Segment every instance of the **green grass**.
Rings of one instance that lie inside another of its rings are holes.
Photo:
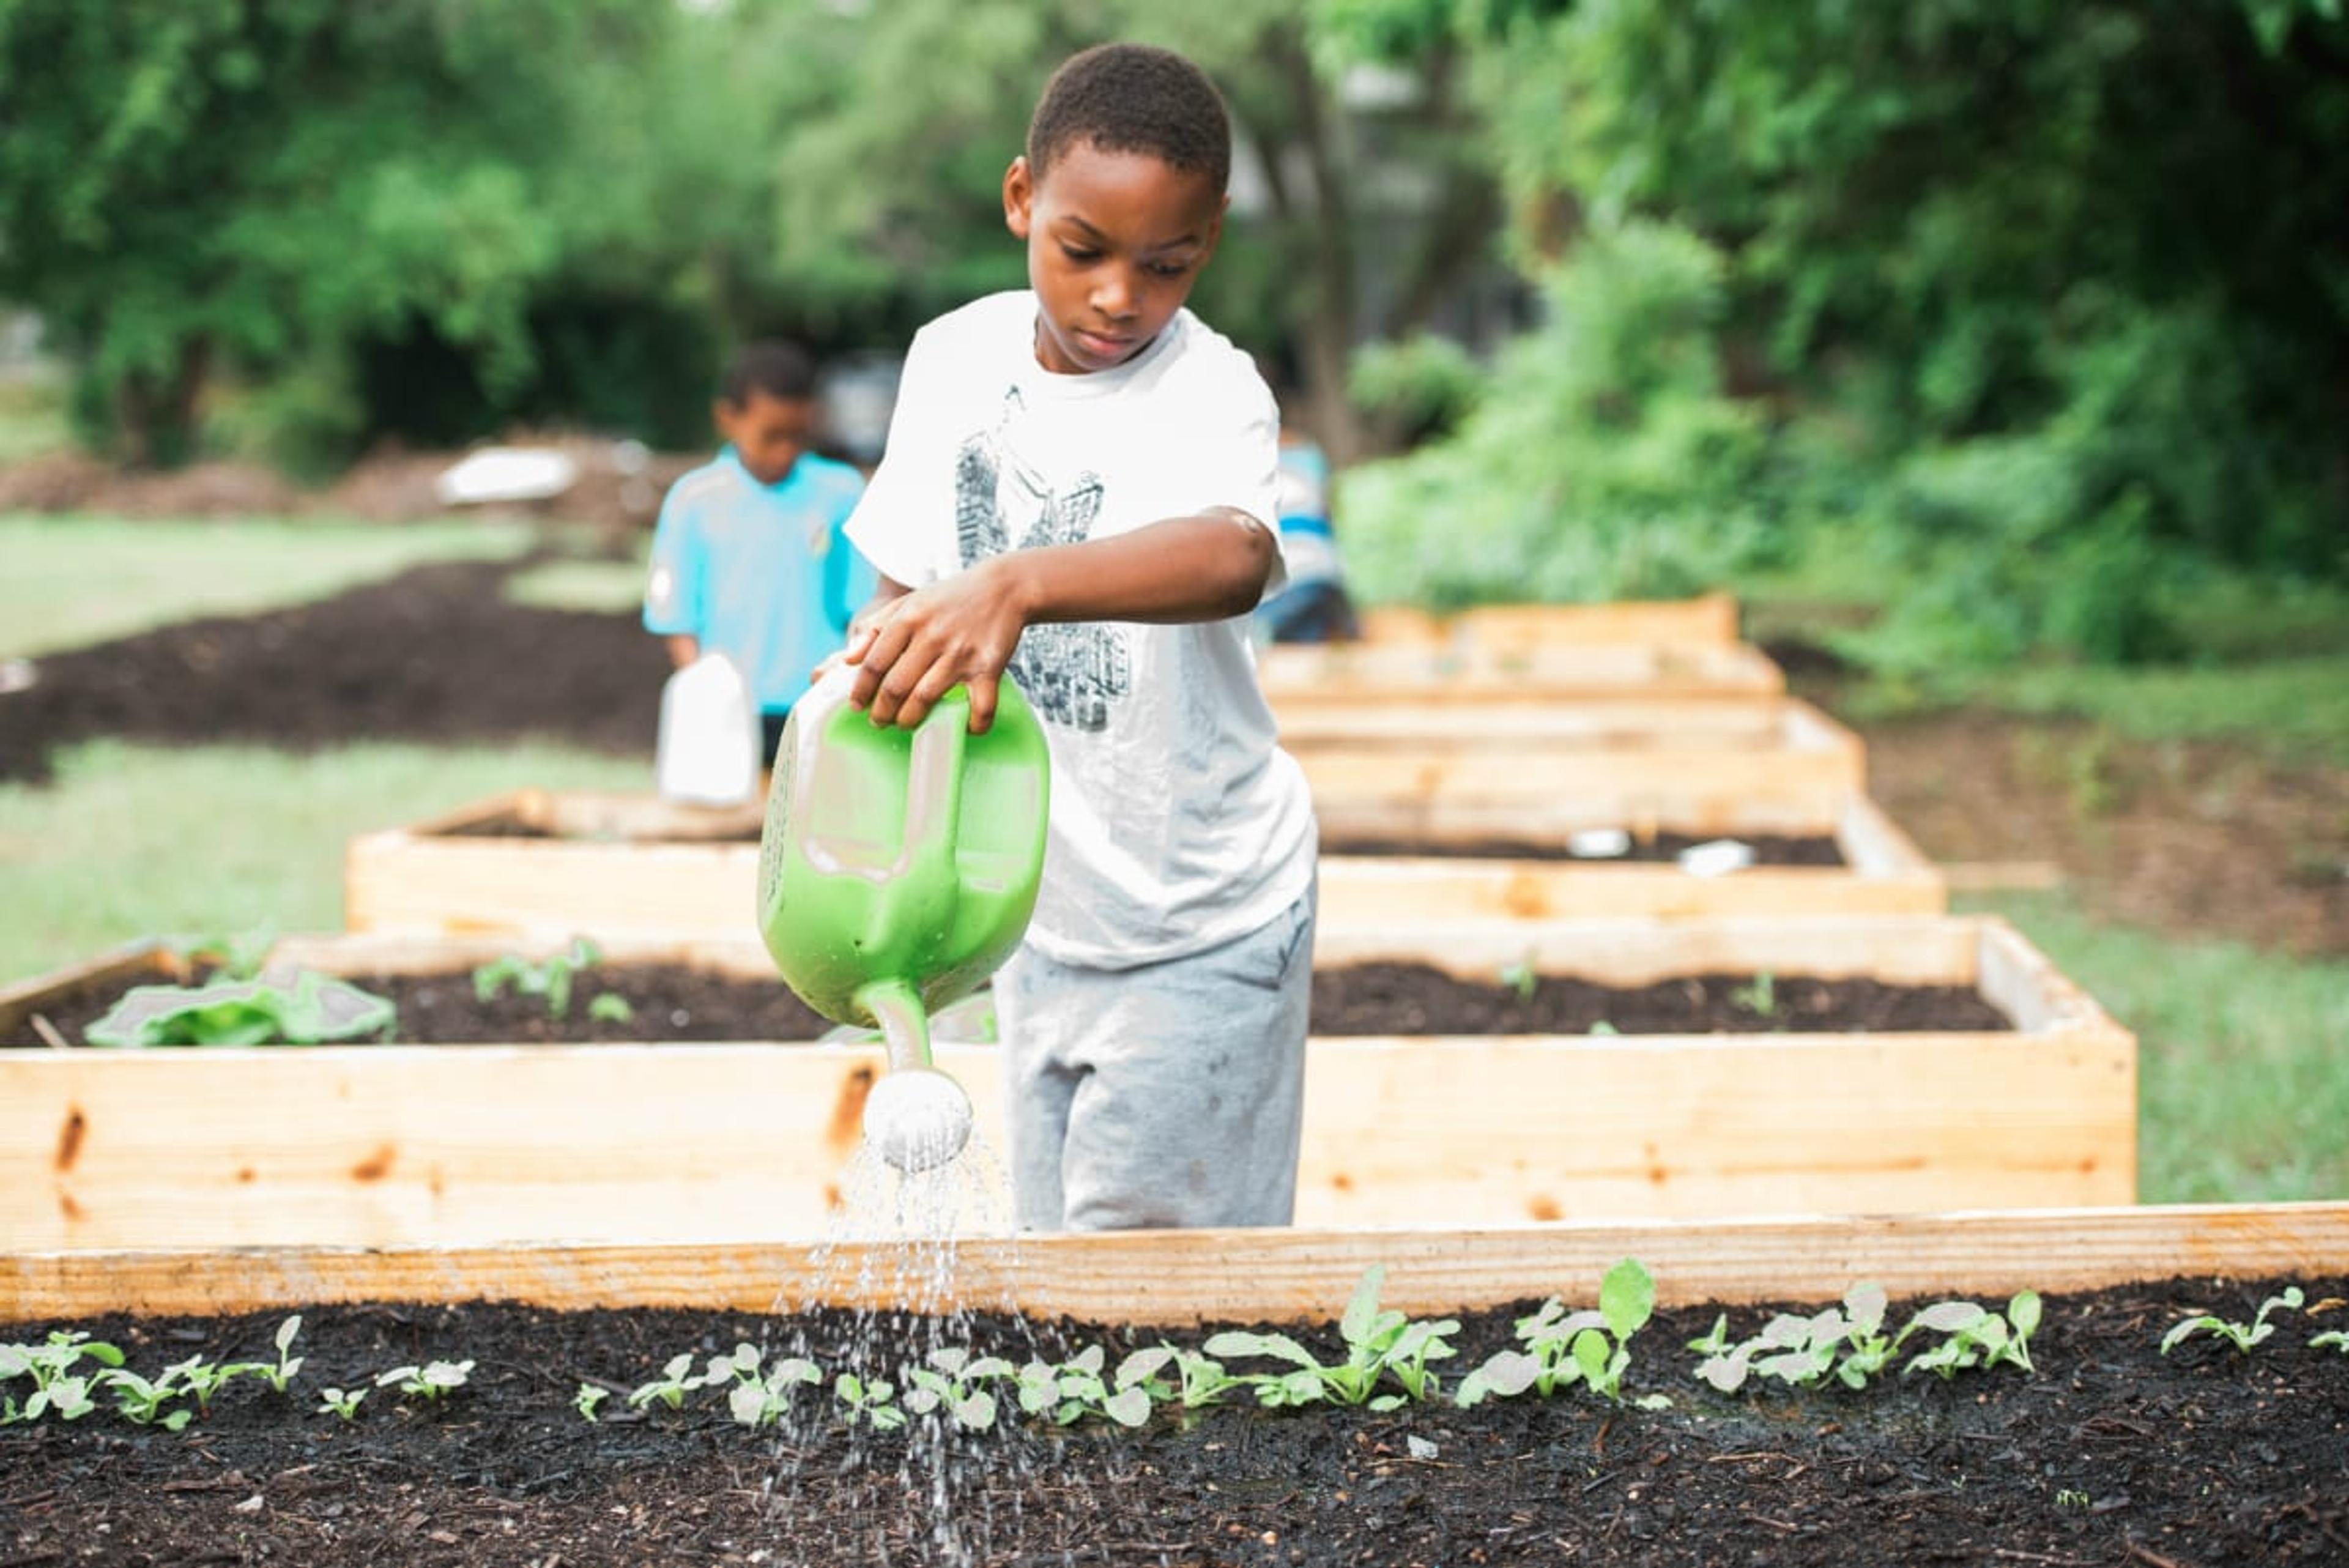
[[[1978,699],[2005,711],[2034,716],[2070,715],[2093,720],[2128,738],[2149,741],[2174,739],[2242,741],[2275,756],[2349,764],[2349,655],[2275,660],[2242,666],[2199,668],[2044,668],[2018,670],[1983,678],[1971,689]]]
[[[0,379],[0,464],[17,462],[71,448],[73,441],[67,413],[67,387],[65,373],[54,368],[42,368],[27,373]]]
[[[0,658],[27,656],[79,647],[206,615],[250,613],[308,602],[434,559],[511,558],[527,548],[533,535],[525,524],[489,520],[397,525],[276,520],[129,521],[92,516],[35,516],[0,515]]]
[[[636,563],[597,560],[556,560],[525,569],[508,579],[504,587],[504,598],[518,605],[542,608],[618,613],[641,608],[647,580],[647,566]]]
[[[2140,1039],[2140,1200],[2148,1202],[2240,1201],[2349,1198],[2349,960],[2297,960],[2230,941],[2177,941],[2131,928],[2093,922],[2061,895],[2033,895],[1973,902],[2005,914]]]
[[[101,741],[60,752],[52,786],[0,785],[0,880],[10,891],[0,902],[0,983],[27,978],[144,936],[233,933],[267,925],[280,931],[336,929],[341,926],[342,857],[347,840],[363,831],[399,825],[512,787],[650,788],[648,763],[541,744],[457,752],[386,743],[300,756],[255,748],[163,749]]]

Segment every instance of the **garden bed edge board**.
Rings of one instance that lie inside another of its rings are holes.
[[[960,1241],[943,1283],[924,1280],[924,1310],[1014,1310],[1038,1317],[1170,1327],[1207,1322],[1327,1321],[1336,1316],[1365,1268],[1384,1266],[1381,1304],[1414,1314],[1496,1307],[1553,1294],[1587,1303],[1607,1267],[1636,1256],[1652,1272],[1661,1304],[1828,1302],[1860,1282],[1875,1282],[1897,1298],[2074,1292],[2171,1278],[2309,1278],[2349,1272],[2349,1202],[1962,1211],[1900,1217],[1810,1216],[1461,1229],[1139,1231]],[[28,1322],[81,1320],[120,1312],[155,1315],[280,1311],[334,1303],[506,1301],[557,1309],[669,1307],[741,1311],[900,1307],[904,1243],[827,1242],[812,1245],[624,1245],[374,1250],[313,1248],[0,1253],[0,1313]]]

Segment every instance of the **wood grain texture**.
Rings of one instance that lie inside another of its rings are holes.
[[[1140,1232],[961,1241],[936,1289],[912,1283],[936,1254],[893,1243],[584,1244],[369,1251],[321,1248],[0,1254],[0,1299],[23,1321],[74,1320],[106,1314],[226,1314],[362,1302],[449,1303],[484,1299],[566,1309],[668,1306],[757,1312],[816,1305],[1018,1311],[1098,1323],[1175,1327],[1207,1322],[1331,1321],[1366,1266],[1385,1265],[1383,1303],[1416,1314],[1496,1306],[1553,1293],[1588,1304],[1605,1269],[1627,1255],[1644,1262],[1665,1305],[1831,1301],[1861,1281],[1878,1282],[1896,1297],[1967,1296],[1991,1303],[2025,1287],[2052,1294],[2187,1275],[2304,1278],[2349,1272],[2349,1202],[1965,1211],[1917,1216],[1811,1217],[1485,1227]]]

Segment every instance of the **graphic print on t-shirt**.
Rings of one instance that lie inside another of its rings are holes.
[[[1022,411],[1017,388],[1008,391],[1002,418],[995,429],[973,434],[959,450],[956,472],[956,517],[960,561],[965,569],[1013,548],[1013,522],[1019,524],[1017,548],[1080,543],[1089,538],[1101,512],[1104,491],[1099,475],[1088,470],[1076,474],[1066,488],[1057,488],[1033,466],[1020,460],[1004,429]],[[1106,728],[1111,711],[1130,691],[1130,654],[1123,628],[1099,623],[1032,625],[1023,632],[1009,670],[1033,709],[1046,721],[1096,733]]]

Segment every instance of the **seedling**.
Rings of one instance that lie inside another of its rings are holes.
[[[1428,1369],[1428,1364],[1454,1355],[1445,1337],[1460,1331],[1456,1319],[1413,1321],[1399,1311],[1380,1311],[1377,1303],[1384,1274],[1383,1264],[1366,1269],[1339,1325],[1349,1351],[1345,1362],[1326,1366],[1289,1335],[1228,1332],[1210,1337],[1204,1348],[1210,1357],[1255,1356],[1290,1362],[1296,1370],[1281,1374],[1253,1375],[1238,1379],[1256,1387],[1260,1404],[1272,1407],[1302,1405],[1322,1400],[1386,1411],[1433,1395],[1441,1382]],[[1401,1395],[1374,1394],[1382,1376],[1391,1373],[1403,1389]]]
[[[592,1021],[621,1023],[632,1022],[634,1015],[633,1008],[625,996],[614,992],[603,992],[592,998],[587,1008],[588,1016]]]
[[[2167,1355],[2174,1346],[2198,1333],[2206,1332],[2232,1343],[2239,1352],[2246,1354],[2274,1333],[2274,1325],[2269,1322],[2271,1314],[2278,1309],[2298,1311],[2305,1299],[2299,1286],[2290,1286],[2279,1294],[2269,1298],[2261,1304],[2251,1324],[2246,1324],[2207,1314],[2191,1316],[2172,1326],[2160,1343],[2160,1354]]]
[[[1200,1353],[1164,1343],[1131,1353],[1119,1366],[1114,1377],[1119,1388],[1141,1387],[1154,1403],[1174,1402],[1186,1411],[1195,1411],[1218,1402],[1224,1393],[1244,1381],[1227,1374],[1222,1364]],[[1165,1374],[1173,1372],[1171,1383]]]
[[[792,1393],[799,1386],[820,1383],[822,1375],[814,1364],[802,1358],[787,1356],[761,1373],[762,1352],[747,1343],[740,1343],[731,1355],[711,1359],[701,1383],[712,1388],[731,1382],[727,1400],[730,1416],[739,1424],[756,1429],[778,1421],[789,1407]]]
[[[316,1414],[334,1414],[345,1422],[355,1421],[358,1408],[369,1390],[364,1387],[347,1391],[336,1387],[327,1387],[322,1390],[322,1400]]]
[[[191,1358],[165,1368],[164,1379],[177,1379],[196,1400],[200,1414],[209,1414],[211,1402],[219,1391],[243,1376],[262,1369],[254,1364],[216,1364],[205,1362],[200,1356]]]
[[[966,1348],[942,1347],[931,1351],[926,1366],[912,1368],[905,1374],[909,1386],[905,1402],[907,1409],[919,1415],[945,1408],[959,1425],[973,1430],[991,1429],[999,1414],[996,1396],[983,1385],[1017,1376],[1009,1361],[991,1356],[974,1357]]]
[[[1775,1016],[1776,1005],[1774,973],[1767,970],[1757,973],[1748,984],[1736,988],[1732,994],[1733,1002],[1759,1017],[1767,1018]]]
[[[1133,1357],[1121,1364],[1117,1378],[1105,1375],[1105,1350],[1095,1344],[1059,1366],[1034,1360],[1018,1371],[1019,1402],[1024,1413],[1045,1416],[1057,1425],[1068,1426],[1091,1414],[1135,1428],[1147,1422],[1153,1401],[1143,1371],[1127,1372]]]
[[[1464,1380],[1455,1401],[1469,1407],[1491,1397],[1515,1397],[1531,1390],[1546,1397],[1579,1381],[1610,1402],[1622,1404],[1621,1381],[1630,1366],[1629,1340],[1651,1318],[1654,1303],[1653,1278],[1637,1260],[1626,1258],[1613,1266],[1601,1282],[1599,1309],[1568,1313],[1557,1298],[1550,1298],[1533,1315],[1518,1320],[1515,1329],[1524,1349],[1499,1352]],[[1635,1402],[1640,1408],[1662,1408],[1670,1403],[1666,1397],[1652,1394]]]
[[[852,1427],[861,1420],[876,1431],[895,1430],[906,1426],[906,1413],[895,1404],[895,1388],[889,1382],[878,1380],[865,1381],[850,1373],[841,1373],[834,1382],[835,1398],[847,1408],[847,1420]]]
[[[184,1392],[177,1386],[173,1374],[168,1370],[152,1382],[126,1369],[118,1369],[108,1375],[107,1383],[115,1392],[118,1410],[136,1425],[159,1425],[174,1433],[184,1428],[194,1417],[194,1410],[168,1408]]]
[[[1948,1381],[1961,1371],[1977,1367],[1986,1370],[2009,1364],[2027,1374],[2036,1372],[2028,1354],[2028,1341],[2042,1319],[2042,1303],[2036,1293],[2026,1290],[2011,1298],[2005,1315],[1965,1301],[1939,1303],[1922,1310],[1900,1335],[1904,1341],[1911,1330],[1919,1327],[1948,1334],[1942,1344],[1909,1360],[1902,1371],[1931,1370]]]
[[[1497,974],[1501,983],[1514,992],[1522,1002],[1531,1002],[1538,988],[1540,975],[1530,952],[1525,959],[1503,966]]]
[[[432,1361],[420,1366],[409,1366],[395,1368],[379,1376],[376,1381],[377,1387],[396,1386],[398,1392],[436,1406],[450,1393],[466,1385],[475,1363],[470,1359],[461,1362]]]
[[[585,1420],[590,1423],[596,1422],[598,1409],[610,1396],[611,1390],[592,1383],[583,1382],[579,1384],[572,1402],[573,1407]]]
[[[636,1387],[626,1396],[626,1402],[631,1408],[641,1408],[657,1400],[671,1410],[680,1409],[688,1394],[705,1386],[705,1379],[691,1375],[694,1359],[689,1352],[674,1356],[665,1366],[662,1376]]]
[[[2349,1356],[2349,1331],[2335,1330],[2321,1334],[2312,1337],[2309,1343],[2310,1348],[2328,1348],[2337,1350]]]
[[[1858,1390],[1887,1366],[1903,1339],[1919,1325],[1915,1321],[1899,1335],[1888,1338],[1882,1332],[1888,1297],[1880,1286],[1861,1283],[1848,1292],[1842,1305],[1808,1315],[1778,1314],[1752,1340],[1733,1343],[1727,1335],[1725,1314],[1717,1319],[1712,1333],[1689,1345],[1705,1356],[1695,1375],[1722,1392],[1735,1392],[1752,1373],[1794,1386],[1814,1386],[1832,1374],[1847,1386]]]
[[[174,951],[184,962],[212,964],[214,979],[250,980],[259,975],[277,938],[273,926],[264,923],[243,932],[206,932],[188,938],[175,945]]]
[[[516,955],[506,955],[477,967],[471,975],[478,1002],[492,1002],[511,987],[518,996],[542,998],[550,1017],[567,1017],[575,975],[600,962],[601,950],[586,939],[574,937],[567,948],[539,964]]]
[[[119,1369],[127,1359],[119,1348],[78,1331],[54,1331],[40,1346],[0,1345],[0,1382],[27,1376],[35,1386],[20,1412],[10,1418],[32,1421],[49,1412],[71,1422],[97,1408],[90,1394],[108,1380],[105,1370],[89,1375],[77,1370],[84,1359],[98,1363],[102,1369]]]
[[[294,1314],[282,1323],[273,1338],[278,1357],[274,1364],[244,1364],[242,1369],[248,1371],[268,1384],[276,1393],[285,1394],[291,1380],[301,1370],[305,1357],[289,1356],[291,1345],[300,1329],[302,1320],[299,1314]]]

